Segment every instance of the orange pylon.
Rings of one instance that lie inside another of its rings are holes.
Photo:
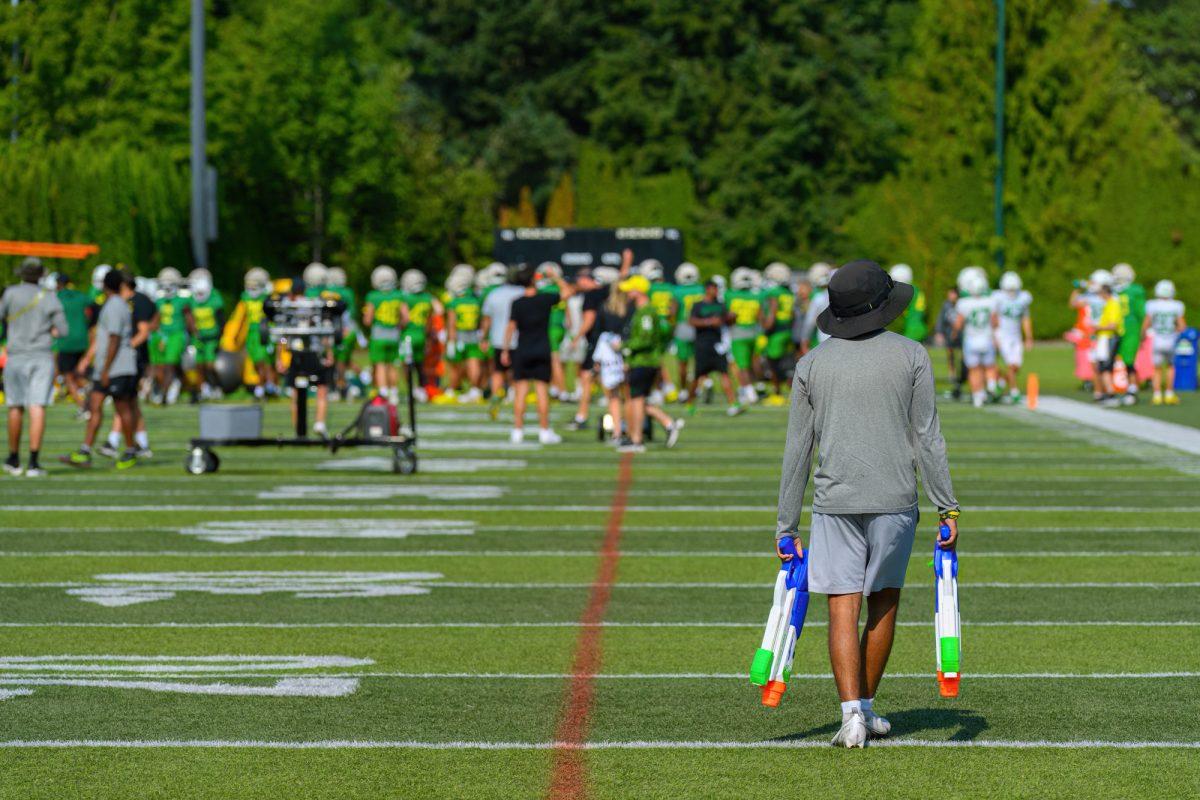
[[[1036,373],[1030,373],[1027,378],[1026,400],[1027,406],[1030,410],[1036,410],[1038,404],[1039,386],[1039,381]]]

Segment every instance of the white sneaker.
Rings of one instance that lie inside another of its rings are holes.
[[[849,748],[864,748],[868,737],[868,731],[862,711],[854,710],[844,716],[842,726],[832,741],[832,745]]]
[[[514,428],[510,435],[510,442],[513,444],[521,444],[524,438],[523,429]]]
[[[26,469],[24,475],[27,477],[45,477],[47,474],[45,470],[40,467],[31,467]]]
[[[885,718],[877,714],[872,710],[864,710],[863,713],[864,720],[869,733],[873,737],[882,737],[887,736],[891,729],[890,722]]]
[[[674,420],[668,431],[666,446],[669,449],[674,447],[685,424],[685,420],[679,418]]]
[[[423,387],[414,387],[411,391],[416,402],[420,403],[424,403],[428,401],[428,394]]]
[[[328,431],[325,422],[316,422],[313,426],[313,432],[319,437],[323,439],[328,438]]]
[[[20,465],[13,465],[5,462],[3,468],[6,473],[12,476],[20,476],[23,474],[23,470]]]
[[[540,444],[547,445],[559,444],[563,441],[560,435],[559,435],[551,429],[539,429],[538,439]]]
[[[726,410],[726,415],[730,417],[734,417],[745,413],[745,409],[743,406],[734,404],[736,405],[729,406]]]

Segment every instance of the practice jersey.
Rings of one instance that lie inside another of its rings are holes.
[[[409,320],[404,332],[411,334],[423,334],[433,313],[433,295],[427,292],[421,292],[410,294],[402,294],[403,300],[407,303],[409,311]]]
[[[365,301],[367,305],[372,306],[374,311],[370,334],[370,338],[382,341],[399,341],[399,323],[401,315],[401,308],[405,301],[404,295],[399,290],[383,291],[375,290],[368,293]]]
[[[566,301],[560,299],[558,303],[552,307],[549,318],[549,326],[551,330],[560,331],[565,328],[566,305]],[[558,286],[553,281],[549,281],[538,287],[539,293],[548,294],[561,294]]]
[[[736,339],[756,336],[762,305],[760,293],[753,291],[740,291],[734,290],[726,293],[725,302],[729,312],[733,317],[733,326],[732,337]]]
[[[159,332],[166,334],[186,333],[186,324],[185,311],[192,306],[191,297],[177,295],[159,298],[156,303],[159,314]]]
[[[1033,298],[1029,292],[1022,290],[1013,294],[1007,291],[998,291],[992,294],[995,311],[998,317],[997,333],[1001,338],[1010,339],[1023,339],[1022,322],[1029,313]]]
[[[794,319],[795,296],[786,286],[773,286],[763,294],[768,303],[772,298],[776,301],[775,322],[774,328],[778,330],[785,329],[790,330]]]
[[[1097,328],[1108,328],[1111,330],[1097,331],[1096,337],[1105,339],[1124,335],[1124,315],[1119,301],[1114,296],[1102,301],[1102,309],[1096,323]]]
[[[480,298],[471,291],[461,295],[454,296],[447,302],[447,309],[455,313],[455,327],[457,332],[466,333],[478,331],[480,327],[482,314],[482,307]]]
[[[260,294],[256,297],[247,292],[243,292],[240,298],[240,303],[245,307],[246,313],[246,322],[251,325],[258,325],[264,319],[264,302],[266,298],[266,294]]]
[[[224,302],[222,296],[214,289],[206,301],[201,302],[194,297],[189,298],[189,304],[196,330],[197,337],[203,339],[211,339],[218,338],[220,334],[220,323],[219,314],[224,308]],[[161,310],[160,312],[160,329],[161,327]]]
[[[67,323],[68,336],[55,339],[55,349],[60,352],[69,353],[80,353],[88,350],[89,342],[87,312],[90,301],[87,295],[73,289],[63,289],[58,291],[57,295],[62,306]]]
[[[1088,292],[1081,295],[1080,299],[1086,309],[1088,323],[1093,327],[1095,327],[1104,309],[1105,301],[1098,293]]]
[[[1147,301],[1145,308],[1146,317],[1150,319],[1150,331],[1154,340],[1155,348],[1159,350],[1173,349],[1178,337],[1178,322],[1184,316],[1185,306],[1181,301],[1174,299],[1154,299]]]
[[[977,348],[989,345],[992,341],[992,315],[994,311],[994,305],[992,297],[963,297],[956,302],[956,313],[964,319],[963,333],[964,347],[969,348]]]
[[[652,284],[649,293],[650,306],[657,318],[673,321],[672,308],[676,301],[674,285],[666,282],[659,281]]]

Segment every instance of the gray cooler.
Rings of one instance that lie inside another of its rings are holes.
[[[259,438],[262,436],[263,421],[263,409],[261,405],[239,406],[215,405],[201,405],[199,417],[199,438],[209,440],[225,440]]]

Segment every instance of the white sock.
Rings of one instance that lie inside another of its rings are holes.
[[[862,710],[864,714],[871,713],[872,711],[873,698],[862,698],[859,702]]]
[[[107,441],[110,447],[114,448],[118,448],[120,445],[122,437],[121,433],[114,431],[110,431],[108,435]]]
[[[853,711],[862,711],[861,700],[853,700],[851,701],[845,701],[841,703],[842,710],[844,718],[850,715]]]
[[[997,384],[996,381],[992,379],[988,379],[986,382],[987,391],[990,393],[995,393]]]
[[[140,449],[149,450],[149,442],[148,431],[136,431],[134,436],[135,442]]]

